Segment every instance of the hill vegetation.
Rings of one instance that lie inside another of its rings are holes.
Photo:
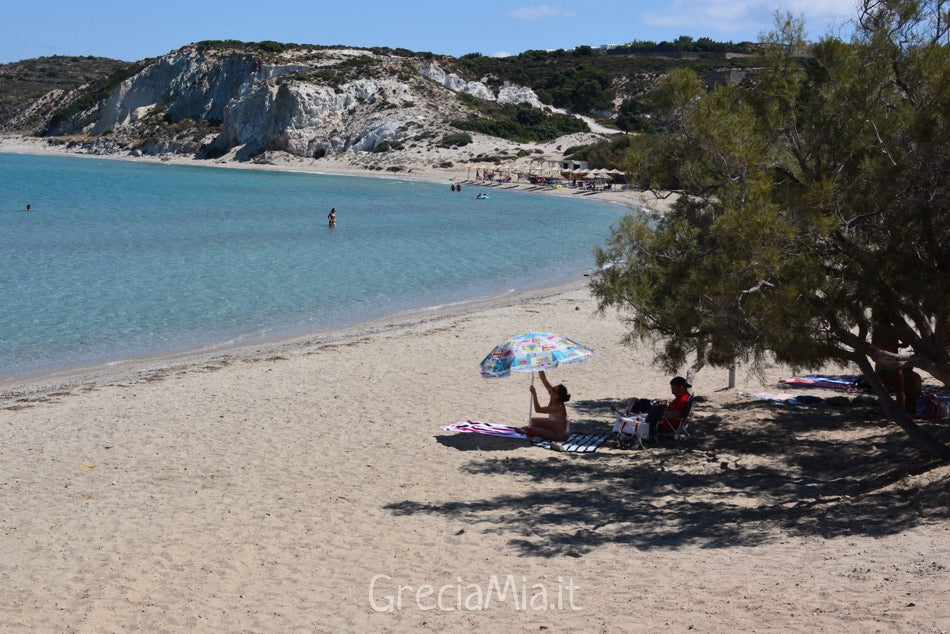
[[[500,58],[472,54],[461,57],[454,64],[460,76],[486,79],[497,84],[506,81],[531,87],[543,103],[580,114],[611,118],[622,108],[637,110],[634,104],[639,104],[642,111],[645,94],[654,88],[659,77],[675,68],[688,68],[704,79],[708,86],[724,82],[727,75],[736,72],[742,73],[760,68],[763,63],[759,48],[750,44],[717,43],[704,39],[702,44],[692,44],[690,38],[682,38],[676,43],[637,42],[604,50],[596,50],[589,46],[581,46],[569,51],[527,51],[518,55]],[[619,128],[626,129],[629,123]]]
[[[506,82],[532,88],[542,102],[562,111],[590,116],[622,132],[649,129],[650,107],[646,96],[661,76],[674,68],[686,67],[697,73],[710,86],[723,81],[729,73],[750,71],[762,65],[754,44],[717,43],[705,38],[695,41],[685,37],[673,42],[635,42],[602,50],[583,45],[571,51],[527,51],[519,55],[501,58],[470,54],[457,59],[430,53],[380,47],[366,49],[369,54],[314,72],[303,72],[293,78],[333,85],[375,72],[372,54],[412,59],[430,59],[468,81],[481,81],[494,89]],[[46,124],[28,132],[56,131],[57,123],[105,99],[118,83],[142,69],[150,60],[132,63],[102,58],[53,56],[0,65],[0,128],[38,99],[52,91],[83,89],[48,113]],[[526,107],[504,106],[464,96],[463,101],[474,112],[469,119],[445,122],[459,130],[493,135],[519,142],[547,140],[584,129],[575,117],[541,113]],[[190,45],[200,51],[239,51],[269,61],[288,51],[312,51],[313,55],[338,47],[272,42],[245,42],[234,40],[206,40]]]
[[[66,91],[101,82],[107,78],[137,66],[128,62],[107,58],[87,56],[49,56],[0,65],[0,122],[6,121],[33,101],[55,90]]]

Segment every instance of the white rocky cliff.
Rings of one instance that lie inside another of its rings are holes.
[[[112,94],[90,133],[121,138],[122,130],[146,124],[151,116],[169,124],[190,120],[210,123],[218,133],[204,140],[200,152],[207,156],[220,156],[233,151],[238,159],[249,159],[265,151],[280,150],[299,156],[316,157],[343,151],[372,151],[384,142],[399,143],[444,131],[444,121],[469,116],[469,112],[452,94],[460,91],[481,99],[543,107],[531,89],[505,84],[495,94],[482,82],[466,81],[453,74],[447,74],[433,61],[378,55],[365,50],[333,49],[290,51],[263,57],[240,51],[208,51],[187,47],[161,58],[121,84]]]

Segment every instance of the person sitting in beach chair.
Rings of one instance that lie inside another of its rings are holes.
[[[670,382],[671,390],[674,397],[656,417],[658,421],[654,424],[650,419],[651,427],[650,439],[655,439],[657,432],[672,432],[676,438],[687,435],[688,418],[692,404],[692,395],[689,390],[693,387],[684,377],[676,376]]]
[[[692,394],[688,391],[693,387],[684,377],[676,376],[671,380],[670,385],[674,398],[668,402],[658,401],[649,401],[645,399],[631,399],[623,413],[613,408],[616,418],[612,434],[616,446],[628,446],[635,443],[642,448],[644,436],[649,441],[655,441],[659,432],[670,432],[677,438],[688,436],[688,418],[692,405]]]

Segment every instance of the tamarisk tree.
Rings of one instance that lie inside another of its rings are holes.
[[[874,362],[922,371],[950,387],[950,71],[948,3],[944,0],[864,0],[848,42],[830,34],[807,46],[801,20],[778,16],[777,29],[764,39],[769,62],[751,85],[724,85],[707,93],[687,69],[669,74],[656,91],[654,103],[668,113],[663,132],[638,137],[629,155],[628,173],[644,187],[678,194],[670,212],[658,218],[636,213],[623,218],[597,256],[599,268],[590,285],[601,309],[618,308],[629,326],[628,340],[660,338],[657,362],[674,371],[695,354],[697,365],[729,366],[739,361],[759,363],[770,357],[800,368],[854,364],[874,390],[887,417],[900,426],[917,445],[941,459],[950,459],[950,450],[897,405],[874,372]],[[898,353],[872,344],[874,327],[888,327],[904,342]]]

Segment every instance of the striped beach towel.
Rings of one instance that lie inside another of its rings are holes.
[[[554,443],[547,441],[541,441],[532,444],[543,448],[566,452],[585,453],[594,452],[607,438],[610,434],[592,434],[572,433],[565,441]],[[461,433],[471,433],[525,440],[526,436],[510,426],[487,422],[471,420],[467,420],[444,426],[440,429]]]
[[[787,379],[780,379],[778,383],[781,386],[789,386],[819,388],[852,391],[860,390],[861,386],[856,380],[852,379],[822,376],[807,376],[803,377],[794,377]]]

